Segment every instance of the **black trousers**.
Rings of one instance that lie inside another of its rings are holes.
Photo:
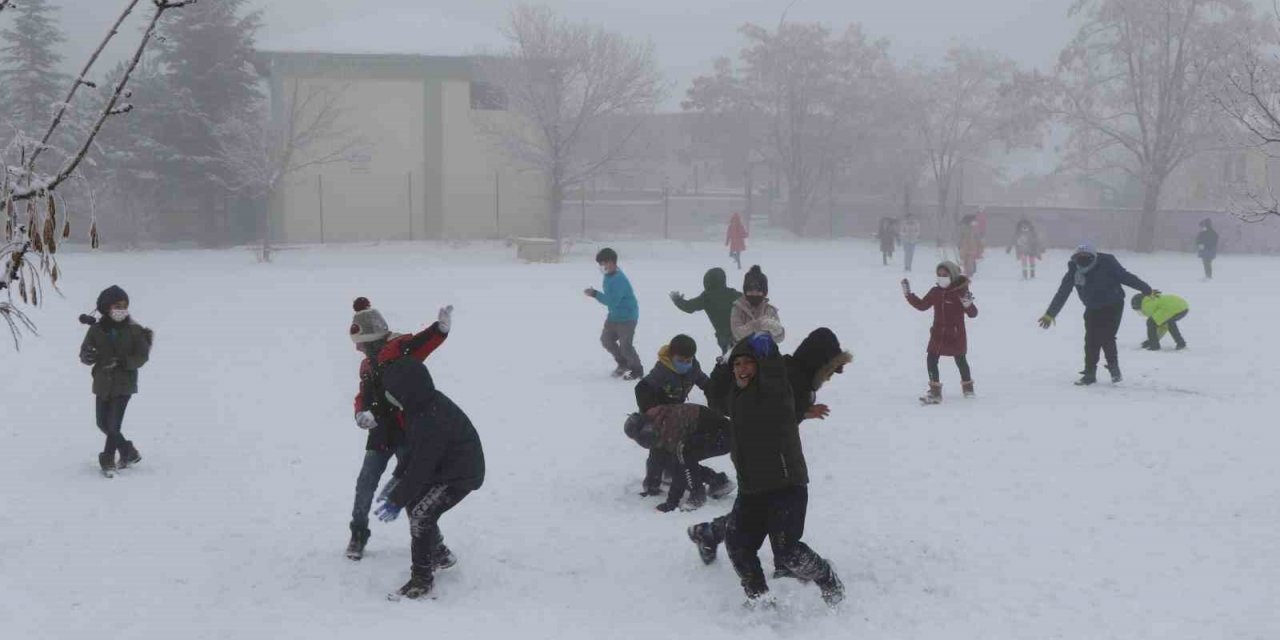
[[[930,381],[935,382],[940,382],[940,374],[938,366],[941,356],[936,354],[928,354],[926,363]],[[971,382],[971,373],[966,355],[954,356],[955,361],[963,382]]]
[[[789,569],[798,577],[809,580],[820,580],[828,572],[828,563],[801,541],[806,520],[808,495],[806,486],[795,486],[757,494],[739,495],[728,520],[725,542],[729,557],[747,595],[752,597],[767,593],[769,589],[757,554],[767,536],[771,540],[775,553],[775,561]]]
[[[1209,279],[1213,279],[1213,262],[1214,258],[1210,257],[1202,257],[1203,264],[1205,277]]]
[[[1100,359],[1100,352],[1106,355],[1108,367],[1119,368],[1116,337],[1123,317],[1124,303],[1086,310],[1084,315],[1085,329],[1085,372],[1095,373]]]
[[[1185,345],[1185,341],[1181,333],[1177,323],[1187,317],[1189,311],[1183,311],[1172,317],[1166,324],[1168,331],[1173,338],[1177,346]],[[1152,319],[1147,319],[1147,329],[1148,341],[1154,345],[1158,345],[1160,340],[1159,327]]]
[[[128,441],[122,434],[122,424],[131,396],[118,396],[114,397],[96,397],[96,418],[97,426],[106,436],[103,452],[107,454],[114,455]]]
[[[443,537],[438,525],[440,517],[459,503],[471,492],[446,485],[433,485],[414,503],[407,510],[410,522],[412,574],[419,577],[431,578],[434,570],[436,552],[443,542]]]

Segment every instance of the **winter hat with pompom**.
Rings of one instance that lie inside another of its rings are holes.
[[[748,291],[756,290],[761,291],[764,295],[768,296],[768,279],[761,269],[758,265],[753,265],[745,275],[743,289],[744,293]]]
[[[387,323],[381,313],[372,307],[370,301],[364,297],[358,297],[352,305],[355,312],[349,331],[352,341],[357,344],[372,342],[387,338],[390,333]]]

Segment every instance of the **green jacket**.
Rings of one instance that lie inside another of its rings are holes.
[[[138,393],[137,372],[148,361],[153,339],[152,331],[137,324],[130,319],[124,323],[100,322],[89,328],[80,349],[80,359],[83,364],[92,366],[93,392],[98,397],[107,398],[132,395]]]
[[[786,361],[780,354],[766,358],[757,358],[758,370],[756,377],[745,389],[733,388],[728,397],[730,428],[731,457],[737,473],[740,494],[748,495],[808,484],[807,464],[803,452],[793,398],[792,386],[789,382]],[[751,355],[751,346],[744,341],[735,347],[729,360],[740,355]]]
[[[715,331],[718,340],[725,342],[732,342],[732,332],[730,324],[730,317],[733,304],[742,296],[740,292],[727,286],[727,276],[722,268],[714,268],[707,271],[704,277],[704,292],[698,296],[687,300],[676,294],[671,298],[678,309],[690,314],[700,311],[705,311]]]
[[[1163,326],[1172,318],[1185,311],[1189,311],[1189,305],[1185,299],[1175,295],[1162,293],[1159,297],[1151,295],[1143,297],[1141,307],[1141,313],[1152,320],[1158,326]]]

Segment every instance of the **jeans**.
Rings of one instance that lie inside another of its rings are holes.
[[[471,491],[446,485],[433,485],[427,489],[424,495],[407,509],[410,523],[412,574],[419,577],[432,577],[436,564],[436,552],[443,544],[443,537],[438,525],[439,518],[463,500]]]
[[[1181,333],[1177,323],[1187,317],[1189,311],[1183,311],[1169,319],[1165,325],[1168,331],[1172,336],[1176,345],[1180,347],[1185,346],[1186,343]],[[1148,342],[1153,345],[1158,346],[1162,335],[1160,328],[1153,319],[1147,319],[1147,328]]]
[[[912,271],[912,266],[916,247],[916,243],[903,243],[905,271],[909,272]]]
[[[103,452],[113,456],[128,441],[122,434],[122,422],[131,397],[126,395],[113,397],[98,397],[96,401],[96,418],[97,426],[106,436]]]
[[[354,532],[368,531],[370,509],[381,478],[393,454],[399,460],[403,459],[407,452],[407,447],[402,446],[393,452],[389,450],[366,450],[360,471],[357,478],[350,528]]]
[[[1085,329],[1085,373],[1096,373],[1100,352],[1105,354],[1109,369],[1119,370],[1116,338],[1123,317],[1124,303],[1087,310],[1084,315]]]
[[[614,359],[619,369],[629,371],[639,375],[643,374],[643,365],[633,344],[637,321],[623,322],[606,322],[601,335],[601,343]]]
[[[934,354],[928,354],[926,363],[930,382],[940,382],[940,374],[938,366],[941,356]],[[963,382],[971,382],[971,374],[966,355],[954,356],[955,361]]]

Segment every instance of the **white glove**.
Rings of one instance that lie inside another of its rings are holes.
[[[902,279],[901,284],[902,290],[904,295],[909,296],[911,292],[910,289],[910,282],[906,279]]]
[[[441,308],[438,315],[438,323],[440,331],[446,334],[450,332],[451,326],[451,320],[453,309],[453,305],[448,305],[448,306]]]
[[[971,293],[966,293],[960,300],[963,307],[967,309],[971,307],[974,302],[974,298]]]
[[[370,430],[378,426],[376,418],[371,411],[366,410],[357,413],[355,416],[355,422],[360,429],[366,430]]]

